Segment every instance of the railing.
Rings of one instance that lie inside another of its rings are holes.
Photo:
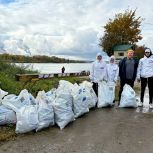
[[[59,77],[57,78],[62,77],[62,78],[65,77],[78,77],[85,76],[89,76],[89,72],[82,71],[84,72],[76,73],[57,73],[43,74],[16,74],[16,80],[19,81],[29,81],[33,80],[48,79],[55,78]]]

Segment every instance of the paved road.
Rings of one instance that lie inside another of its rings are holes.
[[[96,109],[92,110],[87,114],[69,125],[62,131],[57,127],[52,127],[37,133],[32,133],[18,136],[16,140],[7,142],[0,146],[0,153],[61,153],[153,153],[153,118],[152,111],[147,107],[142,108],[132,109],[114,108]],[[146,110],[151,112],[149,113],[142,113],[147,111]]]

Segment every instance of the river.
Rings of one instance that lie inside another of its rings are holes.
[[[15,65],[23,66],[21,67],[26,67],[31,70],[36,70],[41,73],[61,73],[61,69],[64,65],[65,69],[65,73],[71,73],[75,72],[73,73],[84,71],[89,71],[91,67],[91,63],[18,63]]]

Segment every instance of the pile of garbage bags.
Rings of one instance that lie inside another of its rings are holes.
[[[95,107],[98,100],[97,96],[92,88],[92,83],[85,81],[79,85],[77,84],[73,84],[67,81],[61,80],[60,79],[58,89],[54,88],[47,92],[43,91],[39,91],[35,99],[35,97],[25,89],[21,91],[19,95],[9,94],[1,89],[0,90],[0,125],[12,124],[16,124],[16,133],[24,133],[32,131],[39,131],[43,129],[54,125],[58,125],[61,130],[68,124],[84,114],[88,113],[90,108]]]
[[[99,96],[97,97],[92,87],[92,83],[85,81],[80,84],[73,84],[69,82],[64,80],[60,80],[59,85],[57,89],[54,88],[47,92],[43,91],[39,91],[36,98],[30,93],[25,89],[21,91],[19,95],[9,94],[1,89],[0,90],[0,125],[12,124],[16,124],[16,133],[24,133],[32,131],[39,131],[43,129],[54,125],[58,125],[60,129],[63,129],[65,126],[79,117],[89,112],[89,110],[97,105],[98,108],[105,107],[113,105],[113,101],[115,98],[115,83],[109,83],[103,82],[99,83],[99,88],[98,92]],[[120,107],[137,107],[135,92],[129,85],[125,85],[122,94],[120,103]]]

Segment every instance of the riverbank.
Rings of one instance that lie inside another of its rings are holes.
[[[40,56],[42,55],[28,56],[20,55],[4,54],[0,54],[0,61],[14,63],[83,63],[92,62],[90,61],[76,60],[64,59],[66,58],[61,58],[54,56],[46,56],[44,55]]]
[[[53,88],[58,86],[58,82],[63,79],[73,83],[79,82],[78,83],[82,82],[82,81],[87,79],[88,78],[78,77],[74,77],[54,78],[38,80],[24,81],[16,81],[15,75],[18,74],[32,74],[39,73],[36,71],[32,71],[24,69],[26,68],[15,66],[17,65],[5,63],[0,63],[0,88],[1,88],[6,91],[10,93],[8,94],[14,94],[18,95],[19,94],[21,90],[26,89],[34,96],[36,96],[37,92],[43,90],[48,91]]]
[[[11,87],[7,85],[7,87],[5,91],[10,91],[9,93],[18,95],[19,93],[22,89],[26,89],[35,97],[37,95],[38,91],[42,91],[43,90],[48,91],[53,88],[56,88],[58,85],[59,80],[60,80],[63,78],[54,78],[50,80],[39,80],[31,82],[28,82],[24,84],[24,82],[14,81],[11,82],[12,86]],[[7,125],[3,126],[0,126],[0,144],[4,142],[5,141],[12,140],[16,139],[17,136],[15,132],[15,125]],[[73,78],[68,77],[63,79],[66,80],[72,83],[80,83],[89,79],[86,77],[71,77]],[[6,84],[10,82],[8,80]],[[3,87],[2,89],[4,90]],[[7,79],[6,77],[5,79]]]
[[[18,95],[18,94],[22,89],[26,89],[35,97],[37,95],[38,91],[42,91],[43,90],[48,91],[53,88],[56,88],[58,85],[59,80],[63,78],[53,78],[52,80],[39,80],[35,82],[29,82],[25,84],[23,82],[19,82],[13,81],[10,83],[14,85],[10,87],[12,88],[10,89],[9,90],[10,86],[7,86],[6,90],[4,91],[10,91],[9,93]],[[17,136],[15,132],[15,125],[7,125],[3,126],[0,126],[0,144],[4,142],[9,140],[13,140],[16,139]],[[84,80],[88,80],[87,77],[71,77],[73,78],[67,77],[69,78],[64,78],[63,79],[68,81],[72,83],[80,83],[84,81]],[[10,82],[9,80],[7,83]],[[14,86],[17,85],[16,87]]]
[[[48,91],[53,88],[56,88],[58,85],[59,80],[63,79],[68,81],[72,83],[80,83],[85,80],[89,80],[88,79],[87,77],[69,77],[59,78],[55,78],[40,80],[30,81],[26,82],[22,81],[16,81],[15,76],[15,74],[19,73],[20,74],[27,74],[25,73],[32,74],[37,72],[35,71],[28,71],[21,67],[17,67],[16,65],[4,63],[0,63],[0,88],[6,91],[10,94],[14,94],[18,95],[19,94],[21,90],[26,89],[35,97],[37,95],[38,91],[42,91],[43,90]],[[12,140],[16,138],[15,130],[15,126],[13,125],[8,125],[6,126],[0,126],[0,143],[7,140]]]

